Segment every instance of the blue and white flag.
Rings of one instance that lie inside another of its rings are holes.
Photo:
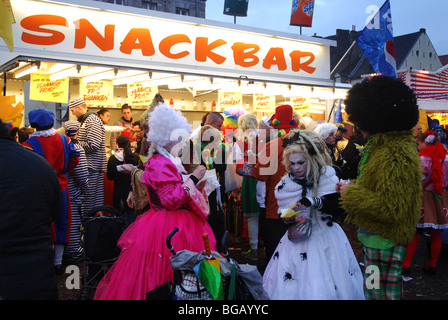
[[[364,54],[369,61],[375,71],[375,72],[395,78],[397,77],[395,51],[393,35],[392,21],[390,4],[389,0],[387,0],[359,35],[356,40],[361,49],[363,50]]]

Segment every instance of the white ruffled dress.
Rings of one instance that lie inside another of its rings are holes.
[[[306,210],[299,215],[311,218],[313,222],[311,236],[306,240],[296,243],[289,241],[287,231],[280,241],[264,273],[263,280],[264,288],[271,300],[364,300],[363,283],[363,276],[348,239],[340,226],[334,221],[330,227],[327,220],[323,220],[327,215],[315,210],[315,216],[310,217],[311,208],[303,208]],[[302,186],[293,181],[286,174],[276,187],[275,195],[278,201],[279,209],[289,208],[302,198]],[[328,194],[336,193],[335,185],[338,179],[333,168],[327,165],[319,179],[317,198]],[[306,196],[313,196],[313,189],[308,189]]]

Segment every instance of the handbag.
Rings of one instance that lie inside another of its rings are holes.
[[[289,225],[287,230],[288,234],[288,239],[293,242],[296,243],[307,239],[311,236],[312,228],[312,223],[311,219],[303,217],[302,216],[300,221],[296,221]]]
[[[289,240],[296,243],[308,239],[311,235],[312,227],[312,223],[311,219],[298,215],[301,212],[303,212],[298,205],[299,204],[295,204],[289,208],[281,209],[282,213],[280,217],[284,219],[296,217],[294,222],[288,222],[288,227],[287,231]]]

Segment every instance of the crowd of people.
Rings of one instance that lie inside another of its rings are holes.
[[[176,226],[180,231],[171,239],[174,249],[201,252],[206,248],[201,235],[208,233],[212,251],[223,253],[222,239],[227,228],[225,204],[230,183],[240,192],[242,213],[247,227],[250,250],[241,255],[248,262],[256,262],[261,246],[265,250],[266,268],[263,273],[263,288],[270,299],[292,300],[325,299],[403,299],[402,275],[410,275],[412,259],[421,230],[429,230],[431,237],[431,261],[424,271],[434,275],[441,246],[440,230],[448,228],[448,220],[444,212],[448,209],[448,154],[443,142],[445,137],[433,130],[415,133],[419,112],[415,93],[400,80],[378,75],[353,86],[345,101],[348,119],[346,123],[319,123],[307,115],[299,116],[290,105],[279,105],[271,116],[260,119],[248,112],[239,115],[233,131],[223,130],[226,118],[219,112],[210,112],[205,115],[199,128],[194,131],[182,113],[167,105],[158,93],[139,121],[133,121],[131,105],[122,105],[122,118],[109,127],[110,112],[103,108],[97,113],[90,111],[83,99],[70,100],[69,109],[76,120],[66,121],[61,129],[54,129],[54,113],[45,109],[32,110],[29,114],[30,128],[20,128],[15,139],[9,126],[1,122],[0,151],[10,156],[2,159],[2,195],[0,225],[0,259],[11,263],[0,265],[0,299],[57,299],[56,274],[61,274],[64,265],[80,262],[83,249],[80,232],[81,218],[95,207],[105,205],[105,177],[114,182],[113,205],[125,218],[126,228],[116,246],[122,250],[120,256],[98,285],[95,296],[99,300],[145,300],[148,293],[173,280],[166,237]],[[364,248],[364,274],[361,269],[347,236],[339,225],[342,220],[358,226],[358,237]],[[107,157],[105,131],[113,132],[110,143],[111,155]],[[378,271],[379,283],[369,283],[371,269]],[[228,180],[241,176],[240,184]],[[31,272],[24,266],[35,265]]]

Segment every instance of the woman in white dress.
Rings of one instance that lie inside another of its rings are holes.
[[[263,285],[271,300],[332,300],[336,299],[351,300],[364,299],[363,286],[363,276],[348,239],[340,226],[333,221],[333,216],[344,214],[338,204],[339,196],[336,190],[337,177],[335,171],[331,166],[331,160],[326,150],[325,144],[317,134],[311,131],[303,130],[289,133],[284,140],[283,162],[288,173],[284,176],[276,187],[275,193],[279,207],[279,213],[284,221],[289,225],[288,230],[282,238],[266,268],[263,278]]]

